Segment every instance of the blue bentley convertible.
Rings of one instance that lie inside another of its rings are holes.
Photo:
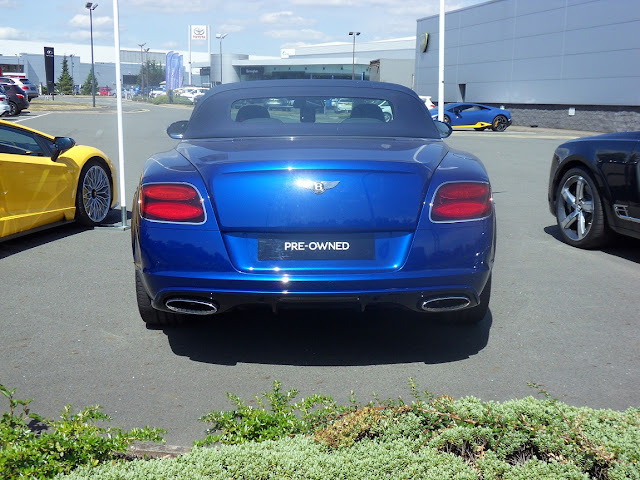
[[[152,156],[146,163],[133,203],[132,239],[138,307],[143,320],[149,325],[176,325],[196,315],[212,316],[242,306],[265,306],[274,310],[291,307],[355,306],[360,309],[385,303],[428,314],[438,313],[457,321],[478,322],[487,314],[495,249],[495,219],[491,188],[486,170],[476,156],[451,150],[441,139],[449,135],[452,127],[432,120],[424,103],[413,91],[397,85],[364,81],[313,80],[281,80],[230,84],[212,89],[197,104],[189,120],[173,123],[166,132],[180,141],[173,150]],[[337,110],[337,99],[350,107]],[[386,117],[380,105],[391,111]]]

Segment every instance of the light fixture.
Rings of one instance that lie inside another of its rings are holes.
[[[92,86],[91,84],[92,90],[92,102],[94,108],[95,106],[95,87],[96,81],[95,77],[94,60],[93,38],[92,19],[92,12],[96,9],[98,5],[97,3],[87,2],[85,6],[90,12],[90,26],[91,48],[91,78]]]
[[[222,48],[222,40],[229,34],[222,34],[218,33],[217,35],[216,33],[216,38],[220,40],[220,44],[219,48],[220,56],[219,60],[220,70],[220,83],[222,86],[223,79],[222,75],[223,75]]]
[[[355,48],[356,36],[359,36],[361,32],[356,32],[352,31],[348,33],[350,34],[348,35],[353,36],[353,46],[352,67],[352,80],[356,79],[355,78]]]

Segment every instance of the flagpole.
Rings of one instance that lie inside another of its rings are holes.
[[[439,29],[439,72],[438,95],[438,120],[442,122],[444,119],[444,53],[445,31],[445,0],[440,0]]]
[[[189,59],[189,85],[192,85],[192,66],[191,45],[192,27],[193,26],[189,25],[188,39]]]
[[[123,119],[122,96],[122,82],[121,73],[120,50],[119,23],[119,9],[118,0],[114,0],[113,5],[114,27],[114,38],[116,77],[117,126],[119,165],[119,189],[121,209],[121,228],[124,230],[128,229],[127,222],[126,193],[125,188],[124,152],[123,141]]]

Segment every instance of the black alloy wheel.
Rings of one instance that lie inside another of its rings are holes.
[[[508,119],[503,115],[497,115],[494,119],[492,123],[492,127],[491,127],[493,131],[501,132],[505,131],[508,125]]]

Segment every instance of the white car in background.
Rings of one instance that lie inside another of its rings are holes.
[[[189,99],[193,103],[195,103],[196,99],[206,94],[209,89],[203,88],[191,88],[187,87],[180,95],[181,97]]]
[[[420,98],[425,104],[429,110],[433,109],[435,108],[435,104],[432,101],[432,97],[430,96],[419,96]]]
[[[11,107],[8,102],[7,98],[4,94],[0,94],[0,116],[9,115],[11,111]]]

